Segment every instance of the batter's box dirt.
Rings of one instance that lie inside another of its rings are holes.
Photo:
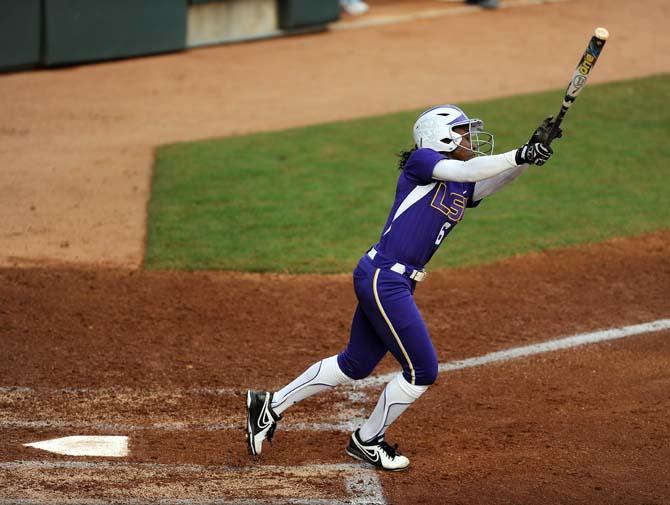
[[[186,503],[196,505],[215,503],[222,505],[327,505],[362,504],[373,505],[386,503],[377,473],[363,466],[351,464],[292,466],[255,466],[234,468],[218,466],[149,464],[132,464],[108,462],[75,462],[19,461],[0,463],[0,481],[2,485],[0,504],[4,505],[9,503],[52,504],[59,503],[80,504],[114,503],[140,505],[159,502],[166,505]]]
[[[54,428],[133,432],[147,430],[181,431],[188,430],[217,431],[243,429],[245,416],[242,388],[215,389],[207,388],[172,389],[133,389],[126,387],[84,388],[42,388],[0,386],[0,428]],[[333,393],[334,400],[315,410],[310,403],[294,408],[290,421],[283,424],[283,429],[320,431],[326,429],[352,431],[364,418],[364,407],[373,401],[365,393],[347,390]]]

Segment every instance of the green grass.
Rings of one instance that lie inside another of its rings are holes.
[[[146,265],[148,269],[280,271],[297,272],[342,272],[351,270],[362,253],[377,240],[393,200],[397,175],[395,154],[411,144],[411,126],[419,110],[396,114],[269,133],[163,146],[157,152],[149,214]],[[517,254],[648,232],[670,226],[670,201],[667,188],[670,158],[670,76],[666,75],[586,88],[564,122],[565,137],[554,144],[556,155],[546,167],[533,168],[509,187],[469,211],[432,260],[430,269],[487,262]],[[463,105],[468,114],[485,119],[487,129],[496,133],[497,152],[512,149],[524,141],[544,116],[556,110],[564,90]]]

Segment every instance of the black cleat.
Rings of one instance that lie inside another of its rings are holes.
[[[262,449],[262,444],[265,439],[271,442],[277,423],[282,417],[274,412],[271,407],[272,393],[260,391],[253,391],[249,390],[246,397],[247,417],[247,427],[246,425],[248,447],[250,454],[257,455],[261,453]]]
[[[402,455],[397,449],[397,445],[391,446],[384,441],[383,435],[365,443],[359,438],[359,430],[356,430],[352,435],[346,450],[349,455],[357,459],[368,463],[384,470],[399,471],[408,467],[410,462],[408,458]]]

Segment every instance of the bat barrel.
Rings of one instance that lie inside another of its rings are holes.
[[[553,140],[567,112],[581,92],[587,81],[588,76],[595,65],[609,36],[608,30],[602,26],[595,29],[595,30],[583,55],[578,64],[568,85],[562,106],[553,123],[548,139],[549,144]]]

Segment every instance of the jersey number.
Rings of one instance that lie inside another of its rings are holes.
[[[445,222],[445,223],[440,230],[435,242],[435,245],[440,245],[445,236],[447,231],[452,226],[450,222]]]

